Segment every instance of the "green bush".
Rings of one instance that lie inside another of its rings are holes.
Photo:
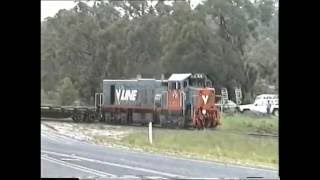
[[[78,98],[78,92],[75,88],[70,78],[66,77],[60,81],[59,87],[57,89],[59,96],[59,104],[62,105],[72,105]]]

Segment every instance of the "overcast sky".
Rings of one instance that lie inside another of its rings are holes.
[[[70,9],[74,7],[75,6],[75,2],[72,0],[59,1],[55,1],[51,0],[52,1],[46,0],[41,0],[41,21],[45,19],[47,17],[52,17],[61,9]],[[202,1],[203,0],[191,0],[191,6],[193,7],[197,5],[198,3]],[[92,5],[93,5],[93,2],[90,2],[87,4]]]

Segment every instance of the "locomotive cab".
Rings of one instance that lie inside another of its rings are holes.
[[[168,109],[170,109],[172,111],[177,111],[181,110],[182,106],[182,82],[174,81],[168,83]]]
[[[206,75],[202,74],[193,74],[189,73],[187,74],[173,74],[169,77],[167,89],[166,94],[166,98],[167,102],[165,106],[165,112],[160,121],[165,126],[168,124],[178,124],[179,127],[184,127],[190,125],[196,127],[200,129],[207,127],[209,128],[217,126],[219,123],[219,117],[218,110],[215,105],[215,91],[212,86],[212,82]]]
[[[168,78],[167,83],[167,89],[166,91],[162,93],[162,99],[164,103],[162,105],[162,111],[160,117],[160,122],[161,126],[165,126],[166,127],[170,125],[174,126],[175,127],[185,127],[186,125],[185,117],[186,97],[186,91],[189,86],[189,83],[188,78],[192,75],[189,73],[187,74],[173,74]]]

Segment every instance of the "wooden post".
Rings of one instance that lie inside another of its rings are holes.
[[[152,139],[153,141],[152,137],[153,139],[152,134],[152,121],[150,121],[149,124],[149,143],[151,144],[153,143]]]

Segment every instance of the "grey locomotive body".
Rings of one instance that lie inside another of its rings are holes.
[[[103,120],[107,122],[121,124],[126,124],[139,123],[144,124],[148,122],[152,119],[156,123],[156,116],[154,112],[155,104],[155,98],[156,94],[162,91],[166,90],[165,80],[147,79],[133,79],[131,80],[103,80],[103,101],[101,109],[103,116]]]

